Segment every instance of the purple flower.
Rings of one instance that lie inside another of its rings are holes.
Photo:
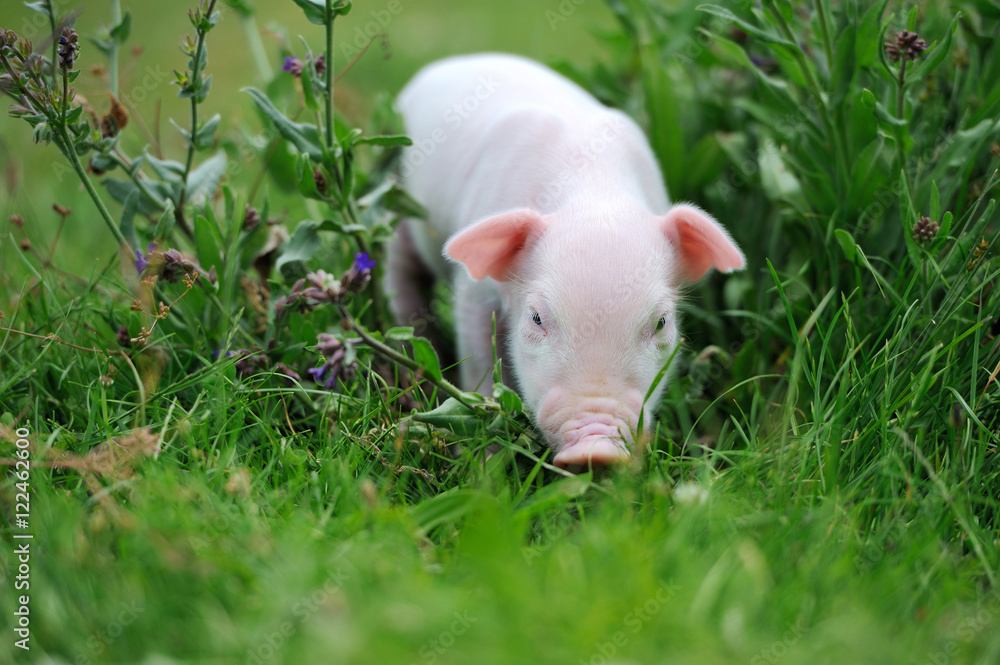
[[[147,254],[143,255],[140,250],[135,250],[137,258],[135,262],[135,266],[138,273],[140,275],[144,272],[148,264],[151,255],[155,249],[155,243],[150,243],[147,248]]]
[[[370,259],[367,252],[360,252],[355,255],[354,268],[356,271],[360,272],[373,269],[376,265],[376,261]]]
[[[78,35],[74,29],[67,27],[63,29],[58,41],[59,45],[58,49],[59,63],[60,67],[64,69],[71,69],[75,63],[75,58],[79,52]]]
[[[296,56],[289,56],[284,59],[283,71],[290,73],[294,77],[300,77],[302,73],[303,64]]]

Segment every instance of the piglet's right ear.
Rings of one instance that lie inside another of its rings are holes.
[[[545,222],[537,212],[529,209],[519,209],[484,219],[453,236],[445,246],[445,255],[465,265],[474,279],[481,280],[488,276],[499,281],[510,280],[510,271],[524,250],[532,245],[544,231]]]

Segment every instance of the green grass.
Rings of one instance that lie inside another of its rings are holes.
[[[711,278],[691,290],[683,323],[686,345],[662,402],[652,443],[628,469],[568,477],[539,460],[546,454],[507,395],[482,419],[456,406],[433,382],[435,361],[403,331],[388,331],[374,284],[349,300],[345,310],[379,340],[384,336],[424,366],[418,376],[358,343],[356,372],[334,391],[323,390],[305,372],[318,364],[317,333],[353,338],[333,305],[276,318],[274,306],[305,270],[346,270],[359,236],[377,254],[384,239],[378,215],[395,216],[400,199],[385,200],[361,215],[365,231],[298,236],[304,259],[270,275],[270,297],[259,302],[250,261],[264,234],[240,228],[244,201],[283,219],[292,233],[303,219],[345,220],[347,212],[298,193],[293,152],[252,113],[243,85],[262,86],[283,112],[301,113],[302,99],[286,75],[269,84],[224,54],[240,48],[239,33],[210,32],[208,72],[218,78],[202,114],[223,114],[218,146],[255,145],[215,203],[187,208],[204,232],[188,241],[176,229],[166,240],[218,272],[218,290],[161,283],[151,292],[115,256],[114,243],[88,199],[53,179],[54,146],[28,153],[29,126],[10,117],[1,124],[4,140],[24,152],[24,185],[9,194],[6,212],[25,216],[25,230],[0,220],[0,428],[2,535],[0,662],[51,663],[769,663],[994,663],[1000,661],[1000,356],[996,191],[1000,135],[999,11],[989,2],[882,4],[818,2],[788,12],[770,2],[728,4],[744,28],[694,5],[618,2],[584,4],[553,32],[535,4],[443,11],[447,3],[408,7],[389,31],[400,36],[384,81],[374,52],[345,78],[340,120],[389,132],[394,123],[376,98],[437,53],[460,17],[468,47],[507,45],[552,60],[604,100],[630,111],[647,129],[676,199],[698,202],[726,224],[748,255],[747,272]],[[30,591],[17,591],[17,486],[15,429],[30,429]],[[935,45],[909,66],[899,117],[898,64],[883,61],[881,44],[908,27]],[[180,8],[133,9],[150,54],[167,54],[184,28],[150,30]],[[323,27],[306,24],[292,3],[258,8],[261,26],[275,17],[319,49]],[[173,304],[144,347],[121,348],[114,335],[122,324],[135,337],[159,300]],[[378,185],[392,151],[358,149],[359,193]],[[16,648],[13,617],[21,592],[30,594],[31,652]],[[75,208],[59,241],[44,212],[52,201]],[[924,215],[943,226],[933,241],[919,245],[911,228]],[[136,215],[140,244],[153,240],[158,214]],[[284,155],[249,192],[269,149]],[[347,35],[368,11],[360,6],[336,25]],[[604,17],[599,38],[575,38],[593,17]],[[247,371],[240,348],[268,358],[269,365]],[[122,141],[133,156],[146,140],[131,126]],[[290,382],[272,371],[280,361],[305,378]],[[533,16],[542,28],[518,31],[514,16]],[[183,140],[170,138],[174,160],[183,155]],[[17,249],[26,232],[38,253]],[[424,414],[444,403],[431,428]]]

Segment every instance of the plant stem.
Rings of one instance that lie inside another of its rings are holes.
[[[194,236],[184,216],[184,206],[186,202],[188,187],[188,180],[196,149],[196,141],[198,126],[198,109],[201,87],[199,86],[190,97],[191,107],[191,135],[189,143],[177,209],[175,212],[177,224],[188,237]],[[198,84],[201,73],[201,65],[203,58],[208,29],[198,29],[198,40],[193,58],[193,63],[191,77],[192,84]],[[214,11],[216,0],[210,0],[205,13],[206,18],[210,17]]]
[[[133,171],[132,163],[117,149],[107,154],[111,159],[125,170],[139,189],[155,203],[162,210],[166,210],[168,204],[162,198],[147,185],[145,179],[139,176],[139,171]]]
[[[71,165],[93,201],[105,223],[109,228],[121,247],[130,257],[134,250],[129,244],[118,227],[86,172],[64,125],[58,131],[59,140],[62,145],[63,151],[69,160]]]
[[[348,329],[355,331],[367,346],[392,361],[414,372],[423,372],[424,368],[418,363],[372,337],[359,326],[343,305],[337,305]],[[463,392],[453,384],[443,378],[439,379],[429,376],[425,373],[422,377],[471,410],[476,411],[475,407],[468,403]]]
[[[826,4],[823,0],[815,0],[815,6],[819,21],[820,29],[828,70],[832,72],[833,66],[833,46],[829,26],[827,19]]]
[[[334,104],[334,79],[333,74],[334,64],[333,60],[334,54],[333,46],[334,42],[334,25],[333,0],[325,0],[326,14],[325,73],[325,103],[326,107],[325,128],[325,143],[329,169],[333,174],[342,200],[344,200],[344,182],[340,171],[338,159],[333,150],[335,141]]]
[[[905,76],[907,62],[905,56],[900,58],[900,68],[897,82],[896,109],[896,115],[898,119],[905,121],[905,89],[906,85]],[[904,141],[904,128],[899,126],[896,130],[896,138],[899,167],[903,173],[903,177],[908,180],[908,176],[906,172],[906,159]]]
[[[332,0],[325,0],[326,14],[325,72],[326,132],[326,148],[332,151],[334,135],[334,124],[333,115],[334,99],[333,78],[332,73],[333,67],[334,17],[332,11]]]
[[[51,67],[52,65],[51,76],[51,83],[53,88],[56,86],[57,76],[58,49],[59,37],[56,32],[57,31],[56,18],[54,12],[54,8],[51,0],[46,0],[47,5],[51,31],[52,44]]]
[[[111,48],[109,56],[109,82],[111,94],[116,98],[118,97],[118,52],[119,48],[117,40],[111,37]],[[122,18],[120,0],[111,0],[111,4],[112,20],[113,26],[118,26],[121,22]]]
[[[64,129],[66,128],[66,120],[68,104],[68,91],[69,87],[68,74],[68,68],[63,68],[62,71],[63,74],[62,79],[62,107],[60,111],[61,124]],[[68,143],[71,148],[73,143]]]

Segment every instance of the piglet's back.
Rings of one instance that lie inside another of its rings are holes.
[[[578,86],[537,63],[517,56],[494,54],[451,57],[428,66],[419,72],[398,96],[397,107],[404,117],[407,133],[415,143],[405,151],[401,170],[407,189],[427,208],[438,229],[448,236],[481,217],[501,210],[521,206],[544,209],[551,198],[541,188],[560,177],[572,160],[582,129],[611,121],[621,123],[622,115],[608,110]]]

